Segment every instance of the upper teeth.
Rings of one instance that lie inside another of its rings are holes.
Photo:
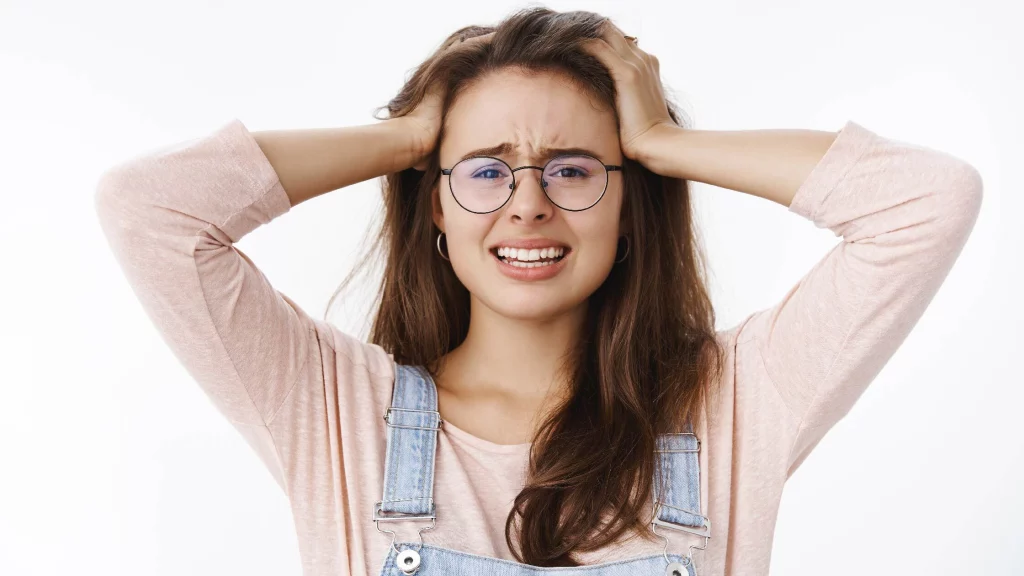
[[[558,247],[553,247],[538,249],[518,249],[510,247],[499,247],[497,251],[498,255],[504,257],[521,261],[532,261],[549,258],[561,257],[564,253],[564,248]]]

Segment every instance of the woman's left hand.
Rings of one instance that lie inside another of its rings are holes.
[[[667,104],[663,94],[658,59],[642,50],[633,42],[625,38],[622,31],[607,19],[603,38],[588,40],[582,48],[600,60],[608,69],[615,83],[621,148],[626,157],[638,161],[643,155],[644,146],[651,140],[656,127],[665,125],[678,127],[669,115]]]

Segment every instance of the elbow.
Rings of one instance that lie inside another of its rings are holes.
[[[120,203],[125,197],[123,184],[124,179],[116,168],[112,168],[102,173],[95,186],[93,193],[93,205],[101,227],[105,234],[109,235],[114,228],[114,224],[118,221],[117,214],[121,209]]]
[[[959,161],[956,169],[951,171],[948,185],[944,196],[949,204],[951,219],[955,226],[963,232],[965,237],[973,228],[980,213],[983,196],[983,180],[979,170],[967,162]]]
[[[94,208],[101,213],[106,212],[116,205],[124,201],[128,197],[129,183],[129,175],[130,168],[123,163],[109,168],[100,175],[94,187]]]
[[[983,182],[981,174],[973,165],[958,159],[952,168],[947,172],[948,176],[934,198],[941,205],[937,211],[939,228],[937,239],[950,250],[957,253],[963,248],[974,227],[980,213],[983,196]]]

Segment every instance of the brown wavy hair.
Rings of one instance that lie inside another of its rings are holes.
[[[650,530],[653,475],[656,471],[656,438],[659,433],[684,431],[688,422],[696,432],[704,416],[712,385],[719,380],[723,355],[716,338],[714,313],[704,282],[705,266],[694,223],[687,181],[656,175],[628,158],[624,159],[624,216],[630,224],[630,252],[624,263],[614,266],[604,283],[590,296],[585,329],[562,369],[572,392],[538,428],[530,452],[528,479],[507,518],[504,537],[518,561],[541,567],[579,566],[572,554],[600,549],[633,530],[648,539],[657,538]],[[384,262],[369,341],[383,347],[398,363],[420,365],[437,374],[442,357],[459,345],[467,335],[470,319],[470,295],[434,245],[438,231],[430,215],[440,174],[437,145],[425,173],[411,168],[383,176],[383,219],[368,252],[333,295],[327,307],[369,262]],[[411,112],[434,82],[443,87],[445,115],[459,94],[490,72],[510,68],[526,73],[556,72],[615,111],[615,85],[605,65],[579,47],[587,39],[600,38],[606,18],[588,11],[557,12],[540,6],[514,12],[495,26],[468,26],[455,31],[409,78],[396,96],[373,115],[386,108],[391,119]],[[490,41],[447,51],[455,42],[494,31]],[[678,126],[688,127],[676,105],[669,101],[670,116]]]

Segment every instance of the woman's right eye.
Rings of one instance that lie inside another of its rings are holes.
[[[496,178],[500,178],[499,170],[495,168],[487,168],[489,169],[484,169],[478,172],[474,177],[482,177],[485,179]],[[494,173],[493,175],[489,176],[484,176],[485,174],[489,174]]]

